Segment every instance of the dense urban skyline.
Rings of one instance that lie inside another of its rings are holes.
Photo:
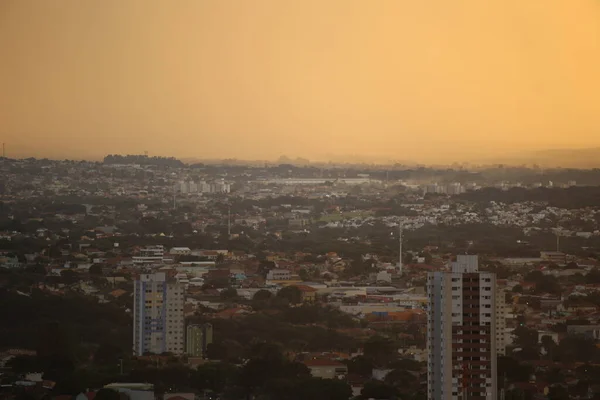
[[[494,399],[600,399],[600,205],[600,170],[491,168],[468,171],[442,168],[381,168],[361,165],[332,168],[214,164],[188,166],[174,158],[112,155],[102,163],[0,158],[0,305],[0,366],[2,370],[1,400],[103,400],[115,398],[111,390],[133,390],[130,400],[175,399],[356,400],[370,399],[443,400],[464,397]]]
[[[100,158],[108,153],[167,154],[175,157],[273,159],[283,155],[319,160],[360,157],[431,162],[481,161],[525,150],[600,147],[600,79],[595,71],[600,70],[600,2],[589,0],[574,1],[410,2],[307,1],[303,2],[260,1],[248,3],[183,1],[173,5],[155,1],[103,2],[62,1],[59,5],[29,0],[7,1],[0,3],[0,46],[2,50],[0,112],[2,141],[9,143],[13,155],[64,158]]]
[[[1,0],[0,13],[0,400],[356,400],[379,399],[426,400],[600,400],[600,45],[600,0],[420,0],[252,0],[136,0],[88,1]]]

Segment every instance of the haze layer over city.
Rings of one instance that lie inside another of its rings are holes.
[[[179,1],[176,6],[164,1],[90,2],[66,0],[56,3],[31,0],[5,0],[0,3],[0,86],[0,137],[10,145],[11,155],[97,160],[111,153],[170,155],[178,158],[272,160],[282,155],[318,161],[339,161],[441,163],[465,162],[526,164],[536,151],[600,148],[600,4],[595,0],[463,1],[301,1],[262,0],[257,2],[203,1]],[[578,155],[539,156],[537,160],[550,165],[593,166],[597,151],[583,161]]]
[[[600,2],[596,0],[302,0],[0,0],[0,400],[600,400]]]

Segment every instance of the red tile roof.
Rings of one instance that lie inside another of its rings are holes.
[[[121,289],[117,289],[113,291],[108,294],[111,295],[111,296],[117,298],[127,293],[125,290]]]
[[[314,288],[306,285],[293,285],[295,286],[302,292],[314,292],[318,290]]]

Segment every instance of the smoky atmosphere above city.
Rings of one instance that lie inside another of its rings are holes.
[[[600,0],[245,0],[0,0],[0,400],[600,400]]]

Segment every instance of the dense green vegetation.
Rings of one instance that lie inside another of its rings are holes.
[[[297,352],[339,350],[345,353],[363,346],[365,355],[348,363],[350,372],[369,380],[373,366],[390,367],[395,371],[384,384],[367,384],[364,394],[366,398],[380,391],[409,394],[411,398],[422,398],[424,393],[418,378],[422,365],[398,359],[394,340],[378,336],[362,342],[340,333],[337,329],[358,328],[360,323],[340,311],[315,305],[289,306],[289,300],[284,296],[267,296],[259,292],[252,303],[263,312],[233,319],[208,319],[199,315],[194,322],[210,321],[214,325],[215,343],[209,346],[208,357],[216,361],[193,370],[182,364],[180,359],[173,357],[143,360],[130,357],[130,316],[116,305],[100,304],[88,297],[70,293],[63,296],[48,295],[37,290],[20,294],[13,291],[0,290],[0,303],[11,307],[0,307],[0,320],[13,322],[0,327],[0,347],[5,348],[17,347],[37,350],[37,356],[20,356],[11,360],[8,366],[13,375],[33,371],[44,371],[44,378],[58,382],[52,394],[76,394],[89,387],[99,387],[112,381],[140,381],[154,383],[158,392],[171,391],[211,391],[222,393],[223,399],[241,399],[251,395],[264,400],[295,399],[347,399],[350,395],[350,387],[345,381],[314,379],[305,365],[297,361],[291,361]],[[124,375],[119,374],[122,365]]]
[[[106,344],[116,348],[123,353],[131,352],[131,317],[121,308],[113,304],[100,304],[93,298],[68,292],[64,295],[50,295],[35,289],[26,294],[0,289],[0,321],[9,322],[0,324],[0,346],[34,349],[43,354],[51,354],[58,353],[68,355],[74,363],[82,362],[95,354],[99,347]]]
[[[583,208],[588,207],[597,206],[600,195],[600,186],[583,186],[581,187],[557,188],[539,188],[535,189],[521,188],[512,188],[508,190],[503,190],[495,188],[485,188],[475,191],[470,191],[459,196],[460,199],[471,201],[488,203],[492,201],[499,203],[540,202],[546,202],[551,206],[569,209]]]

